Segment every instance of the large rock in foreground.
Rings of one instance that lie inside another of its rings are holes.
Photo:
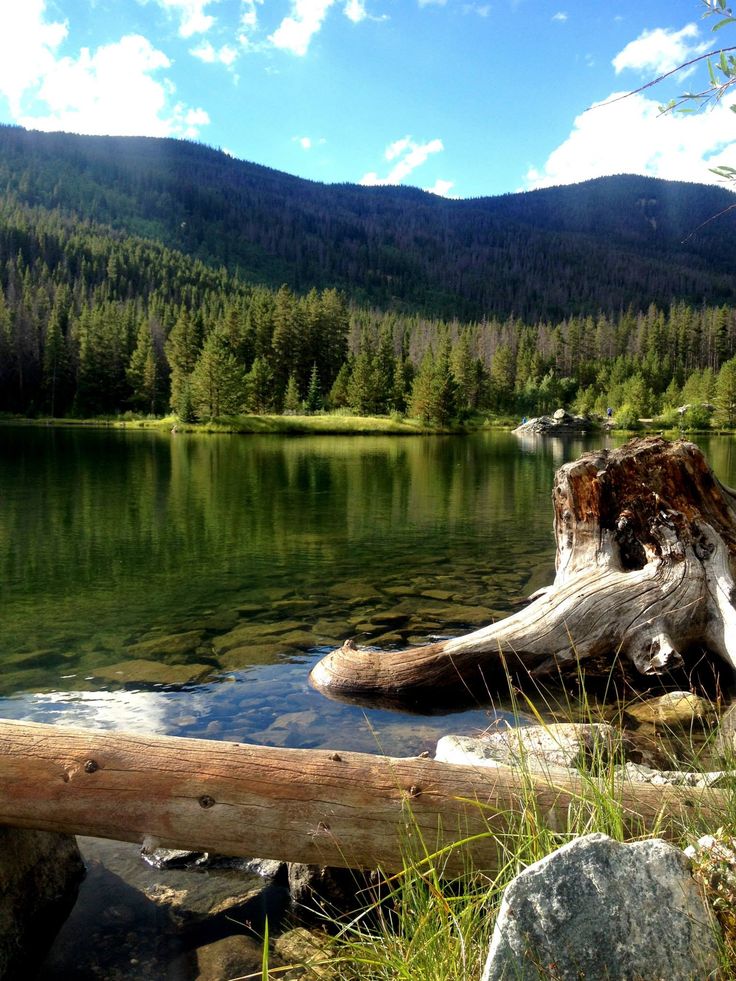
[[[75,901],[79,884],[84,876],[84,867],[75,838],[65,835],[0,827],[0,978],[7,981],[31,978]]]
[[[690,981],[715,977],[719,966],[717,928],[690,872],[690,863],[681,851],[659,839],[621,844],[599,833],[577,839],[522,872],[506,889],[493,934],[482,981],[537,981],[541,978],[574,981],[581,978],[650,981]]]

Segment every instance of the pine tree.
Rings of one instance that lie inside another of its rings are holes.
[[[165,343],[165,352],[171,371],[171,387],[170,404],[175,413],[183,420],[186,410],[190,408],[192,392],[189,380],[199,357],[201,345],[201,334],[198,324],[183,307]]]
[[[191,375],[191,395],[195,411],[199,419],[209,419],[236,414],[242,410],[245,399],[245,379],[243,369],[231,351],[224,331],[217,329],[212,331],[206,340],[204,346]]]
[[[299,413],[302,406],[296,376],[292,373],[289,377],[286,390],[284,397],[283,410],[283,415],[291,415]]]
[[[274,397],[275,397],[273,376],[267,360],[262,357],[256,357],[253,362],[245,380],[246,390],[246,406],[248,411],[255,413],[266,413],[274,408]]]
[[[329,406],[333,408],[346,408],[350,403],[350,388],[351,370],[349,364],[346,362],[341,366],[329,393],[328,400]]]
[[[322,398],[316,361],[313,366],[310,378],[309,385],[305,402],[306,406],[306,410],[310,413],[318,412],[322,407]]]
[[[716,409],[716,421],[733,428],[736,421],[736,357],[723,363],[717,377],[714,401]]]

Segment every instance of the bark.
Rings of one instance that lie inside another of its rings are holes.
[[[589,453],[557,470],[553,493],[554,525],[557,547],[555,581],[519,613],[467,635],[421,647],[392,651],[358,648],[349,641],[317,663],[310,676],[315,687],[332,696],[366,699],[417,701],[426,706],[455,694],[489,695],[500,674],[519,669],[534,676],[577,670],[578,662],[594,657],[612,661],[622,654],[643,674],[657,674],[682,664],[682,654],[697,643],[736,667],[736,585],[736,494],[717,481],[700,450],[693,443],[651,437],[632,441],[617,450]]]
[[[526,775],[509,768],[486,769],[416,758],[401,759],[348,752],[284,749],[182,738],[92,731],[3,720],[0,724],[0,824],[244,856],[353,868],[380,868],[387,873],[401,870],[408,855],[420,859],[437,848],[463,842],[437,861],[449,873],[460,873],[471,858],[476,869],[495,870],[508,859],[508,836],[524,820],[564,829],[570,807],[578,810],[601,796],[594,780],[566,770]],[[727,807],[721,791],[624,784],[616,791],[623,821],[630,834],[678,834],[683,824],[700,819],[717,823]]]

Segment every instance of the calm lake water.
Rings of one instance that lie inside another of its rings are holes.
[[[408,755],[431,749],[441,733],[483,728],[505,711],[481,706],[451,717],[410,715],[346,705],[326,699],[308,687],[308,671],[325,650],[348,637],[382,647],[424,642],[434,636],[460,633],[509,613],[525,596],[554,578],[551,496],[553,472],[563,462],[601,444],[603,439],[522,443],[511,434],[487,433],[466,437],[311,437],[170,435],[152,432],[0,426],[0,713],[2,717],[199,736],[295,747],[329,746]],[[725,436],[700,440],[717,475],[736,485],[736,441]]]

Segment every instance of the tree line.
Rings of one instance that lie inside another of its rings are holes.
[[[276,290],[251,284],[158,243],[120,233],[41,208],[30,208],[7,195],[0,205],[0,412],[90,417],[131,411],[159,415],[172,411],[183,419],[204,419],[241,413],[343,411],[365,414],[396,413],[443,425],[477,412],[522,416],[551,411],[563,403],[582,412],[605,412],[608,405],[635,418],[671,411],[681,404],[717,404],[724,421],[733,422],[726,392],[736,350],[736,311],[731,306],[694,306],[682,303],[530,323],[512,317],[465,322],[383,311],[348,304],[344,295],[331,288],[299,294],[286,285]]]

